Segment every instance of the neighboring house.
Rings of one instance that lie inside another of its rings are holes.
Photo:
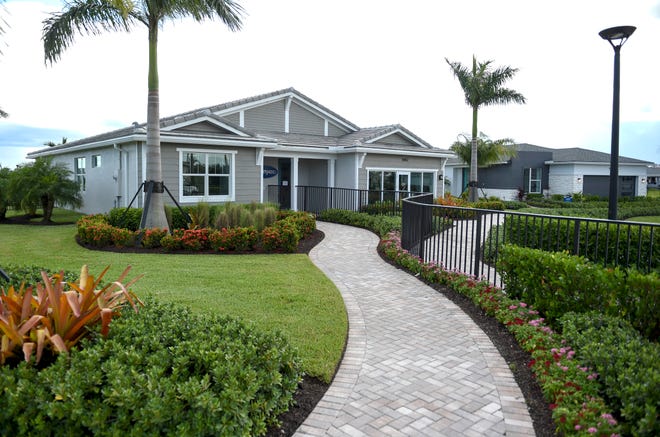
[[[516,156],[505,162],[495,164],[478,170],[479,196],[495,196],[505,200],[514,200],[518,198],[519,193],[537,193],[545,195],[581,193],[607,197],[609,193],[609,174],[610,154],[579,148],[554,149],[528,144],[518,144]],[[619,196],[646,196],[647,169],[651,162],[619,156]],[[451,182],[451,193],[456,196],[460,195],[467,186],[470,166],[455,158],[447,161],[445,173]]]
[[[654,188],[660,188],[660,166],[652,166],[647,169],[647,187]]]
[[[161,145],[163,182],[176,201],[185,206],[202,201],[211,203],[232,202],[244,203],[269,201],[269,186],[279,188],[281,206],[297,209],[297,186],[313,186],[361,189],[432,192],[436,196],[444,195],[444,186],[441,182],[446,159],[456,156],[448,150],[438,150],[399,124],[363,129],[294,89],[290,88],[266,94],[200,109],[161,119]],[[52,156],[56,162],[66,162],[83,187],[84,213],[105,212],[114,207],[126,207],[137,194],[135,206],[142,206],[143,194],[139,189],[145,178],[146,124],[134,123],[129,127],[29,153],[28,158]],[[166,193],[164,201],[173,204]]]

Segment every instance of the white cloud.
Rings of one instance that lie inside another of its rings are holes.
[[[660,120],[660,88],[655,77],[660,66],[660,59],[654,55],[660,34],[656,1],[625,2],[608,0],[558,1],[543,4],[520,0],[446,2],[375,0],[285,0],[279,1],[249,0],[240,2],[248,12],[242,32],[231,33],[219,21],[200,24],[187,20],[166,24],[160,33],[159,45],[161,112],[163,116],[292,86],[361,126],[400,123],[438,147],[447,148],[459,133],[471,130],[471,114],[457,82],[452,76],[444,58],[470,64],[472,55],[519,68],[519,73],[508,85],[527,96],[528,105],[485,108],[479,112],[479,128],[492,138],[505,137],[550,147],[599,147],[607,152],[611,122],[613,49],[597,35],[605,27],[629,24],[639,27],[622,50],[621,121],[627,123],[656,122]],[[7,2],[9,28],[5,38],[9,44],[0,60],[0,104],[12,117],[0,122],[54,128],[90,135],[146,119],[147,44],[145,29],[137,29],[130,34],[112,33],[96,37],[78,37],[59,62],[46,69],[40,40],[42,12],[60,9],[60,2]],[[657,145],[636,144],[629,148],[630,156],[660,161]]]

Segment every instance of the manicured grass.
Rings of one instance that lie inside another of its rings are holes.
[[[640,216],[636,217],[632,217],[627,219],[627,221],[632,221],[650,223],[660,223],[660,216]]]
[[[106,278],[113,281],[128,264],[132,266],[131,277],[140,274],[145,275],[132,288],[140,296],[151,294],[163,301],[183,304],[196,311],[233,315],[253,322],[262,329],[282,331],[299,351],[304,361],[305,372],[329,382],[341,357],[347,332],[347,319],[342,299],[335,286],[314,266],[306,255],[292,254],[258,255],[188,255],[119,253],[86,250],[74,241],[75,225],[46,226],[0,225],[0,268],[3,264],[36,265],[46,268],[78,271],[83,264],[88,264],[91,273],[97,274],[108,265],[112,266]]]
[[[647,197],[660,198],[660,189],[658,188],[647,188]]]

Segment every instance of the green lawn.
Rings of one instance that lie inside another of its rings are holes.
[[[97,274],[109,264],[111,269],[106,278],[113,281],[128,264],[132,266],[132,275],[145,274],[132,288],[140,296],[151,294],[164,301],[184,304],[196,311],[228,314],[252,321],[264,330],[278,329],[287,335],[291,343],[298,348],[303,359],[305,372],[329,382],[341,357],[347,332],[347,319],[342,299],[335,286],[312,264],[307,255],[291,254],[259,255],[184,255],[116,253],[86,250],[74,241],[75,225],[46,226],[0,225],[0,266],[8,264],[29,264],[51,269],[79,270],[83,264],[88,264],[91,273]],[[54,219],[62,221],[61,213]]]
[[[658,188],[648,188],[647,191],[647,197],[660,198],[660,189]]]
[[[660,223],[660,216],[640,216],[636,217],[632,217],[627,219],[627,221],[632,221],[650,223]]]

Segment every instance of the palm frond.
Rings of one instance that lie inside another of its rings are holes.
[[[111,31],[128,30],[136,17],[132,14],[128,14],[114,6],[112,2],[104,0],[76,0],[71,3],[67,3],[65,9],[61,12],[52,13],[50,17],[43,21],[42,39],[44,43],[45,63],[52,63],[57,61],[68,46],[72,44],[76,34],[97,35],[104,31]]]

